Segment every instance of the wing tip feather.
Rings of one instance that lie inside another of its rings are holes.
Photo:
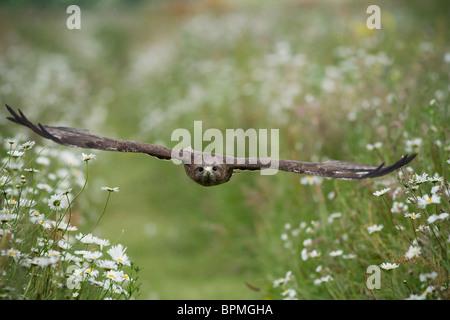
[[[7,117],[7,119],[13,122],[27,127],[33,131],[37,134],[43,137],[54,141],[58,143],[61,142],[57,138],[48,131],[44,126],[39,123],[38,122],[37,126],[30,121],[28,119],[25,115],[21,110],[19,107],[18,110],[19,114],[11,107],[7,104],[5,104],[5,106],[12,116],[13,117]]]
[[[400,168],[412,161],[413,159],[417,157],[418,153],[414,153],[414,154],[408,156],[408,154],[405,154],[402,158],[392,165],[385,167],[384,166],[384,161],[382,164],[372,171],[365,175],[360,177],[360,179],[373,178],[383,176],[392,172],[395,170]]]

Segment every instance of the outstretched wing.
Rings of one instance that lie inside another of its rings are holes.
[[[331,160],[319,163],[295,161],[291,160],[278,160],[278,169],[284,171],[317,176],[333,178],[345,180],[362,180],[362,179],[379,177],[387,174],[405,165],[414,159],[418,154],[409,155],[403,156],[399,161],[389,166],[384,166],[384,163],[378,166],[374,165],[367,165],[350,162]],[[231,165],[234,170],[259,170],[269,168],[271,164],[270,159],[240,158],[235,158],[234,164]]]
[[[144,143],[140,142],[114,139],[99,136],[94,134],[89,131],[66,127],[58,127],[42,125],[40,123],[34,124],[27,119],[20,109],[18,110],[19,114],[16,113],[10,106],[6,105],[6,107],[13,117],[8,117],[7,119],[18,124],[26,126],[42,137],[49,139],[59,144],[67,146],[101,150],[125,152],[144,153],[165,160],[170,160],[172,149],[164,146]]]
[[[348,180],[362,180],[362,179],[379,177],[388,174],[412,161],[418,154],[409,155],[405,155],[395,163],[389,166],[385,166],[384,163],[377,166],[375,165],[367,165],[350,162],[331,160],[319,163],[312,163],[283,160],[280,161],[280,170],[292,172],[297,172],[312,175]]]
[[[215,155],[221,159],[234,170],[259,170],[271,167],[273,161],[278,161],[278,169],[283,171],[348,180],[358,180],[383,176],[407,164],[415,158],[418,154],[414,154],[409,156],[407,154],[391,166],[384,166],[384,163],[378,166],[361,164],[350,162],[331,160],[319,163],[292,161],[294,160],[281,160],[246,158],[235,158],[227,156]],[[9,120],[29,128],[41,136],[62,145],[77,147],[110,151],[144,153],[161,159],[168,160],[172,159],[172,149],[164,146],[132,141],[113,139],[96,135],[89,131],[66,127],[62,127],[46,126],[39,123],[36,125],[29,121],[21,111],[17,114],[10,106],[6,105],[6,107],[13,117],[8,117]],[[194,152],[188,151],[188,158],[184,159],[183,152],[175,154],[177,158],[189,161],[195,159],[196,155],[204,156],[201,152]]]

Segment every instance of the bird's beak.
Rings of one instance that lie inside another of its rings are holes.
[[[206,175],[211,176],[209,175],[213,174],[212,168],[210,166],[206,166],[203,174]]]

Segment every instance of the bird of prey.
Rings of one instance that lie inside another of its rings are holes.
[[[19,115],[7,104],[6,107],[13,117],[6,117],[11,121],[29,128],[39,135],[65,146],[112,151],[142,153],[164,160],[178,159],[183,163],[187,175],[194,181],[203,186],[213,186],[228,182],[234,172],[242,170],[261,170],[269,168],[268,158],[238,158],[217,154],[210,153],[207,158],[205,153],[187,148],[174,152],[174,150],[165,146],[133,141],[121,140],[98,136],[89,131],[66,127],[60,127],[34,124],[27,119],[19,108]],[[405,165],[415,158],[417,154],[403,156],[400,160],[390,166],[378,165],[367,165],[343,161],[330,160],[318,163],[289,160],[277,160],[279,170],[290,172],[347,180],[359,180],[383,176]],[[214,160],[210,162],[212,154]]]

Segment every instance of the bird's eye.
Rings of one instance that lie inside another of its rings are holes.
[[[217,165],[216,167],[215,165],[212,169],[214,170],[212,171],[217,171],[218,169]]]
[[[197,168],[198,172],[203,172],[204,168],[203,167],[199,167]]]

